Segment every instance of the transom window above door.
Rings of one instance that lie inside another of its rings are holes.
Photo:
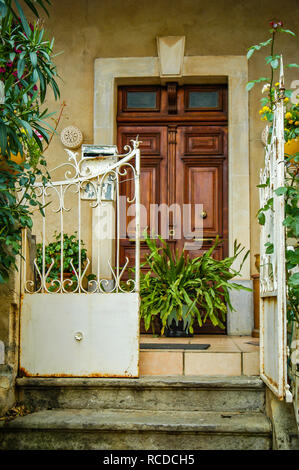
[[[196,91],[188,90],[186,94],[186,109],[208,109],[210,108],[215,109],[219,109],[219,91]]]
[[[120,86],[118,89],[118,120],[126,117],[130,118],[134,116],[143,115],[150,119],[152,117],[173,116],[174,120],[176,115],[182,118],[185,116],[187,120],[197,118],[207,119],[213,121],[214,119],[218,122],[227,120],[227,85],[190,85],[180,86],[174,82],[170,82],[163,86]]]
[[[160,112],[160,101],[161,93],[160,88],[156,87],[145,87],[140,86],[136,87],[124,87],[122,95],[122,112],[134,112],[143,111]]]

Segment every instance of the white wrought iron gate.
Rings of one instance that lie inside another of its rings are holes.
[[[283,67],[281,59],[280,82],[280,89],[276,96],[274,116],[271,136],[267,135],[267,144],[265,150],[265,166],[260,175],[260,208],[269,207],[264,213],[265,217],[265,222],[261,229],[260,248],[260,367],[261,377],[270,389],[281,399],[291,400],[287,378],[287,340],[286,317],[286,283],[285,260],[285,230],[283,223],[285,217],[284,196],[277,196],[275,190],[285,184],[284,139],[284,86]]]
[[[58,166],[53,170],[64,173],[63,179],[45,184],[37,183],[38,196],[45,207],[45,217],[40,216],[37,252],[30,265],[28,258],[27,236],[23,237],[22,297],[20,335],[20,373],[27,376],[94,377],[112,376],[117,377],[138,377],[139,332],[140,186],[140,156],[138,138],[125,155],[117,155],[112,146],[102,147],[102,155],[93,155],[94,148],[79,160],[77,153],[67,150],[69,157],[68,162]],[[129,202],[135,205],[135,246],[134,255],[135,265],[130,267],[128,258],[122,263],[120,256],[121,206],[120,186],[127,177],[134,180],[134,195]],[[93,229],[98,231],[98,245],[92,247],[92,264],[83,239],[88,219],[88,212],[96,211],[98,223]],[[74,229],[71,245],[67,244],[70,228]],[[59,256],[51,243],[56,243],[60,252]],[[53,228],[57,229],[56,238],[53,242]]]

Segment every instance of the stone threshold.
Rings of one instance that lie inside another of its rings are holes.
[[[180,375],[184,376],[195,375],[216,376],[214,375],[231,376],[238,376],[242,375],[251,376],[259,375],[259,340],[250,336],[244,337],[232,336],[200,335],[189,338],[178,338],[154,337],[151,335],[140,335],[140,343],[142,346],[139,363],[140,375]],[[188,345],[203,344],[211,344],[208,349],[195,350],[183,349],[165,349],[165,345],[171,342],[174,344],[184,344]],[[146,348],[146,344],[155,344],[157,349]],[[161,349],[158,348],[160,343]]]

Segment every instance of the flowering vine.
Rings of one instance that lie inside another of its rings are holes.
[[[287,243],[286,256],[287,302],[287,316],[289,322],[295,321],[299,323],[299,247],[298,243],[299,231],[299,168],[298,164],[299,160],[299,152],[288,153],[288,147],[286,144],[285,149],[285,164],[286,170],[285,185],[275,190],[276,196],[283,196],[285,199],[285,217],[283,224],[286,228]],[[293,32],[283,28],[283,21],[270,21],[270,31],[271,37],[266,41],[257,45],[252,46],[248,49],[247,58],[250,59],[254,52],[264,47],[270,46],[271,50],[270,55],[265,58],[266,63],[270,68],[270,77],[264,77],[248,82],[247,89],[249,91],[258,83],[266,82],[263,87],[262,92],[267,94],[261,98],[261,108],[259,112],[262,121],[269,121],[269,138],[271,138],[273,117],[276,99],[283,93],[284,105],[284,139],[287,144],[298,141],[299,132],[299,102],[291,104],[290,99],[292,94],[291,90],[280,89],[279,81],[275,80],[279,65],[280,54],[275,53],[275,41],[278,34],[283,33],[295,36]],[[265,225],[265,212],[269,210],[273,210],[273,200],[270,199],[265,206],[259,209],[258,214],[258,220],[261,225]],[[266,253],[270,254],[274,252],[275,248],[272,243],[265,243],[266,249]],[[285,67],[299,67],[297,63],[291,63]],[[298,100],[299,95],[295,96]],[[260,184],[258,187],[265,186]],[[267,181],[266,186],[270,183]]]
[[[45,185],[50,176],[46,169],[47,162],[43,155],[45,149],[49,144],[59,120],[55,122],[54,127],[49,124],[49,119],[53,119],[46,109],[42,109],[48,89],[52,89],[55,99],[59,98],[59,89],[56,81],[57,73],[53,60],[53,47],[54,41],[46,39],[42,22],[39,18],[32,23],[28,23],[19,0],[0,0],[0,283],[6,282],[9,278],[11,267],[16,266],[16,258],[21,252],[21,230],[26,227],[31,228],[33,210],[39,210],[43,215],[43,208],[37,197],[33,184],[39,176]],[[46,11],[45,5],[49,0],[22,0],[38,18],[37,5]]]

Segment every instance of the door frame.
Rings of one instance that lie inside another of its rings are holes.
[[[229,255],[233,254],[233,245],[235,238],[248,249],[250,245],[250,211],[249,188],[249,163],[248,94],[246,90],[246,84],[248,80],[248,64],[245,56],[184,56],[183,71],[180,83],[202,83],[204,78],[211,77],[215,83],[215,77],[220,77],[228,82],[228,160],[229,172],[228,176],[229,208]],[[94,142],[104,144],[114,144],[117,136],[117,125],[116,121],[117,107],[117,86],[121,84],[128,84],[161,83],[158,57],[145,57],[133,58],[124,57],[120,58],[100,58],[95,60],[94,99]],[[241,279],[250,280],[250,262],[248,258],[243,266]]]
[[[248,93],[245,88],[248,80],[248,64],[246,56],[184,56],[182,75],[179,79],[179,84],[221,83],[228,83],[228,207],[229,256],[233,253],[233,245],[236,238],[246,249],[250,249],[250,192],[249,169],[249,154]],[[116,143],[117,133],[117,87],[121,85],[164,84],[166,79],[160,76],[160,57],[123,57],[119,58],[101,58],[95,59],[94,68],[94,143],[111,144]],[[250,335],[253,327],[253,308],[252,293],[248,293],[248,299],[244,300],[247,293],[242,292],[242,312],[228,313],[228,334]],[[247,287],[251,287],[250,274],[250,261],[249,256],[243,266],[240,280],[244,281]],[[102,252],[105,259],[111,256],[113,249],[111,242],[111,252],[106,248]],[[177,80],[177,76],[173,77],[169,76],[166,81]],[[93,248],[97,241],[93,239]]]

